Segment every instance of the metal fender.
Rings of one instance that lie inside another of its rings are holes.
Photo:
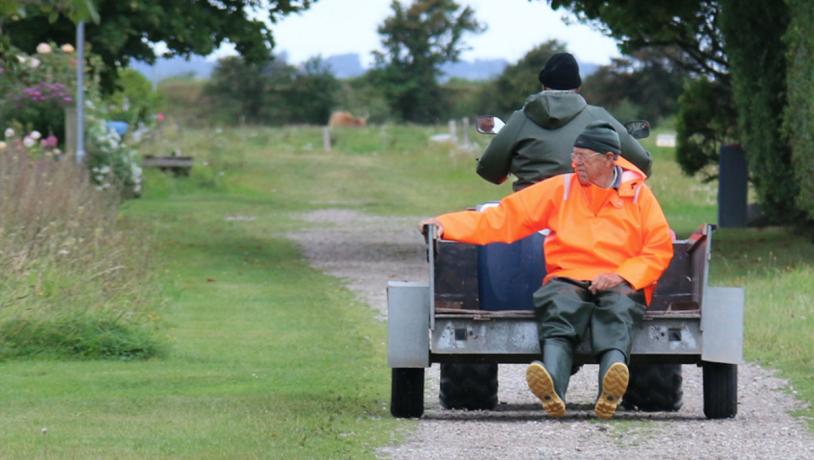
[[[424,368],[429,367],[429,356],[430,288],[427,284],[404,282],[396,282],[390,281],[387,289],[388,305],[388,367],[393,368]]]
[[[744,288],[722,287],[709,287],[704,291],[703,307],[701,315],[701,326],[703,337],[702,360],[712,362],[732,364],[739,364],[743,362],[743,328]]]

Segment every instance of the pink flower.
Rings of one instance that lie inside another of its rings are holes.
[[[165,115],[161,112],[160,112],[156,114],[156,119],[158,123],[162,123],[165,118]]]
[[[40,145],[44,148],[49,149],[53,149],[57,147],[58,145],[58,138],[52,134],[47,137],[46,138],[41,140]]]

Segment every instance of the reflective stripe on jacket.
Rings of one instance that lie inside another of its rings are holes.
[[[552,230],[544,245],[547,274],[544,283],[557,276],[587,281],[602,273],[617,273],[636,290],[643,289],[649,304],[656,282],[668,266],[673,254],[672,241],[668,224],[660,206],[648,186],[644,183],[645,175],[628,161],[620,157],[616,163],[623,169],[622,182],[619,189],[603,189],[593,185],[582,186],[573,174],[560,175],[537,183],[504,198],[499,205],[480,211],[465,211],[446,214],[437,218],[444,228],[442,238],[479,245],[495,242],[510,243],[545,228]]]

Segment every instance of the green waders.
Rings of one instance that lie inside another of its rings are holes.
[[[535,310],[539,326],[539,335],[543,352],[543,365],[552,377],[557,394],[564,400],[570,378],[574,349],[584,338],[590,325],[592,350],[600,362],[599,384],[601,393],[602,380],[608,369],[616,362],[628,363],[631,348],[633,328],[640,324],[645,311],[643,293],[632,290],[628,285],[621,285],[609,290],[593,294],[587,289],[588,283],[562,278],[554,278],[534,293]]]

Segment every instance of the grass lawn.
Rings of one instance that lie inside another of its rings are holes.
[[[311,270],[283,233],[303,227],[296,213],[326,207],[350,208],[379,214],[426,216],[505,196],[510,187],[489,185],[474,174],[474,154],[426,141],[433,128],[388,125],[336,131],[333,152],[323,152],[320,128],[306,128],[187,131],[182,138],[164,139],[164,144],[177,144],[199,161],[191,178],[173,179],[160,174],[149,174],[144,197],[124,204],[122,218],[151,223],[161,243],[156,255],[162,262],[162,287],[169,302],[163,317],[171,349],[165,358],[146,361],[7,361],[0,364],[0,458],[64,457],[145,458],[340,458],[372,456],[376,446],[390,443],[413,422],[392,420],[388,415],[389,375],[385,358],[385,327],[337,281]],[[747,287],[746,355],[790,377],[801,399],[814,404],[814,343],[810,331],[814,329],[814,244],[784,229],[723,230],[714,236],[713,284]],[[669,150],[651,148],[656,159],[651,184],[678,234],[687,234],[703,222],[715,222],[715,183],[703,184],[681,175]]]

